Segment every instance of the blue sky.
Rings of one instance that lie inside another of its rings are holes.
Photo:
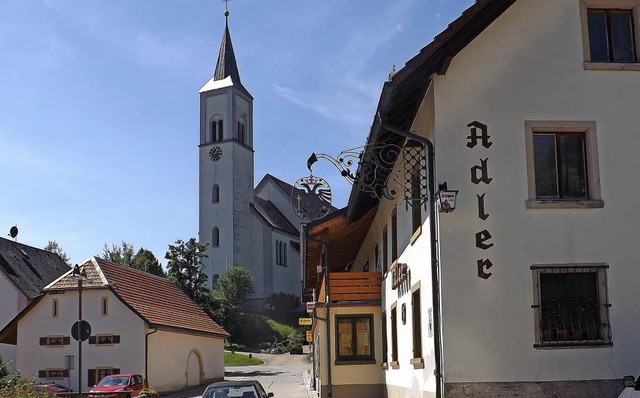
[[[55,239],[75,263],[102,252],[102,244],[123,241],[152,250],[162,262],[169,243],[198,236],[197,192],[198,90],[212,75],[224,27],[224,3],[217,0],[3,0],[0,4],[0,75],[3,79],[0,106],[0,234],[17,224],[20,242],[41,248]],[[342,150],[363,144],[366,138],[383,83],[395,63],[397,70],[474,1],[470,0],[276,0],[231,0],[229,25],[243,85],[254,95],[255,183],[267,172],[290,183],[307,174],[306,160],[312,151],[336,155]],[[333,188],[335,207],[345,206],[350,187],[332,167],[319,165],[313,173],[327,179]]]

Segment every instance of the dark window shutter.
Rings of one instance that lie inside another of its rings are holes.
[[[88,369],[88,378],[87,376],[88,383],[88,387],[93,387],[96,383],[96,369]]]
[[[41,378],[46,378],[47,373],[46,370],[39,370],[38,373],[38,377]]]
[[[63,377],[69,377],[69,369],[63,369]]]
[[[65,336],[64,338],[63,336],[63,345],[70,345],[70,338],[69,336]]]
[[[47,345],[47,338],[45,337],[40,337],[39,340],[39,345]]]
[[[89,339],[89,344],[96,344],[96,336],[90,336]]]
[[[120,335],[113,335],[113,344],[120,344]]]

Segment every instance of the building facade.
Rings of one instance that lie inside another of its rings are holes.
[[[214,287],[218,277],[230,267],[241,266],[248,268],[255,279],[255,299],[264,299],[273,293],[284,292],[299,295],[299,221],[293,211],[291,204],[292,186],[270,175],[266,175],[254,189],[254,144],[253,97],[241,82],[227,21],[224,32],[214,75],[200,90],[199,179],[199,239],[201,243],[208,243],[205,271],[209,277],[209,288]]]
[[[87,275],[83,279],[82,297],[79,297],[79,280],[70,271],[53,282],[0,332],[0,341],[17,347],[17,366],[24,375],[37,377],[39,381],[51,380],[76,390],[87,391],[107,375],[121,373],[139,373],[146,377],[150,387],[161,392],[174,391],[224,378],[223,345],[228,333],[217,324],[169,280],[130,268],[117,265],[93,256],[80,266]],[[90,335],[83,341],[81,355],[79,344],[72,335],[72,325],[81,318],[90,324]]]
[[[385,83],[367,145],[380,150],[391,141],[405,148],[431,143],[434,151],[426,149],[416,179],[426,184],[405,188],[406,197],[423,196],[425,185],[427,206],[386,206],[384,200],[369,200],[355,185],[346,212],[348,222],[355,222],[371,211],[376,212],[357,251],[343,254],[355,264],[379,264],[383,276],[380,312],[383,320],[382,353],[374,359],[380,364],[387,396],[460,397],[464,396],[583,397],[617,397],[623,387],[621,377],[639,372],[640,361],[634,353],[633,340],[640,326],[633,316],[638,272],[634,258],[634,234],[640,215],[629,202],[635,186],[624,179],[639,161],[633,149],[640,145],[635,129],[640,65],[637,57],[640,2],[633,0],[494,0],[476,2]],[[439,183],[459,191],[455,212],[437,212],[432,202]],[[319,261],[303,241],[307,273]],[[406,157],[400,156],[391,169],[406,177]],[[330,270],[342,269],[329,254]]]

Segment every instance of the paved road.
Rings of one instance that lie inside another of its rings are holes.
[[[277,355],[265,354],[252,354],[256,357],[259,357],[265,361],[264,365],[233,367],[227,367],[225,373],[225,380],[232,380],[255,379],[259,380],[267,392],[273,392],[276,398],[306,398],[315,397],[315,394],[309,395],[306,386],[304,382],[303,373],[310,369],[311,364],[305,360],[304,355],[297,355],[281,354]],[[185,391],[163,396],[163,398],[196,398],[200,397],[206,386],[201,386]]]

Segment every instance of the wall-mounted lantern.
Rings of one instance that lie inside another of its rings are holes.
[[[439,212],[443,212],[447,213],[451,212],[455,210],[458,190],[449,190],[447,186],[447,182],[442,183],[444,184],[439,184],[439,189],[435,196],[436,196],[436,205]]]

